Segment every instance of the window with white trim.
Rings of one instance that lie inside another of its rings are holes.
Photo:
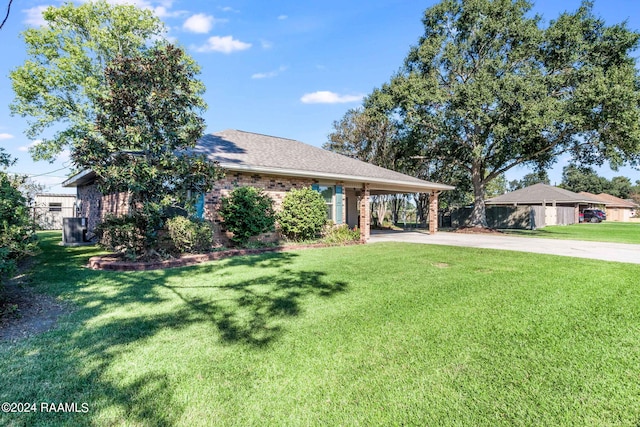
[[[327,215],[327,219],[334,220],[334,186],[318,186],[318,190],[323,197],[326,207]]]

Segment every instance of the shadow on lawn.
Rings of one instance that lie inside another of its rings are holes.
[[[273,344],[285,332],[286,321],[303,313],[305,299],[328,297],[346,290],[346,283],[327,281],[326,273],[319,271],[300,271],[293,268],[297,254],[284,252],[233,258],[200,266],[161,271],[124,273],[91,271],[80,266],[97,250],[90,248],[63,248],[44,244],[42,259],[47,259],[34,274],[34,283],[56,295],[66,296],[76,302],[78,309],[59,329],[7,350],[14,363],[21,365],[21,369],[6,370],[0,382],[0,400],[20,402],[87,402],[91,406],[88,414],[61,414],[57,413],[17,414],[16,424],[118,424],[137,423],[161,426],[168,426],[177,423],[187,408],[172,396],[174,386],[167,364],[123,367],[133,350],[133,360],[138,360],[149,339],[159,333],[182,334],[193,325],[201,325],[211,332],[211,338],[227,345],[240,345],[259,350]],[[232,280],[242,266],[260,270],[257,274],[251,273],[246,280]],[[31,383],[30,388],[15,388],[26,381]],[[156,344],[159,351],[168,351],[162,344]],[[161,359],[172,355],[158,354]],[[6,352],[0,344],[0,355]]]

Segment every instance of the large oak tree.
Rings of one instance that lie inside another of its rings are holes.
[[[22,33],[27,49],[27,58],[24,64],[12,71],[10,75],[16,99],[10,105],[13,114],[28,118],[28,127],[25,133],[31,139],[41,139],[41,143],[32,147],[32,156],[38,160],[52,160],[65,149],[74,147],[88,132],[92,132],[96,117],[95,101],[107,91],[103,70],[115,57],[134,55],[150,47],[153,40],[163,38],[164,24],[149,11],[137,8],[131,5],[112,5],[103,0],[80,4],[66,3],[59,7],[49,7],[42,13],[47,25],[37,28],[31,28]]]
[[[542,169],[551,165],[561,153],[570,152],[582,163],[601,164],[607,161],[614,167],[627,163],[637,165],[640,158],[640,97],[638,73],[631,52],[638,47],[640,34],[627,28],[625,24],[608,25],[592,14],[592,4],[585,1],[577,11],[564,13],[544,27],[540,17],[531,15],[532,4],[524,0],[446,0],[426,10],[423,21],[425,33],[411,49],[402,68],[389,82],[373,92],[365,101],[366,109],[380,112],[397,121],[431,159],[439,159],[450,167],[460,167],[468,173],[473,184],[474,206],[470,222],[475,226],[486,226],[485,197],[487,184],[515,166],[526,165]]]

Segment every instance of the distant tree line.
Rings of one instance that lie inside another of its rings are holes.
[[[562,181],[557,185],[562,188],[578,193],[583,191],[595,194],[606,193],[623,199],[627,199],[637,197],[640,201],[640,180],[636,180],[635,185],[627,176],[618,176],[614,177],[610,180],[597,174],[593,168],[586,166],[582,166],[571,163],[563,168]],[[550,185],[550,180],[546,169],[526,174],[522,179],[508,181],[504,175],[500,176],[493,180],[487,188],[487,198],[494,197],[507,192],[514,191],[540,183]]]
[[[614,177],[610,180],[598,175],[592,167],[578,166],[573,163],[563,168],[562,182],[559,187],[575,192],[579,192],[583,191],[595,194],[606,193],[623,199],[636,198],[640,201],[640,180],[636,180],[634,184],[628,177],[622,176],[618,176]]]

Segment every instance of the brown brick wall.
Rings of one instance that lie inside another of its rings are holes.
[[[126,193],[120,193],[103,196],[95,184],[78,187],[77,192],[77,199],[82,201],[81,210],[81,217],[88,217],[87,225],[88,231],[93,232],[95,228],[102,220],[106,214],[110,213],[116,215],[121,215],[128,212],[128,198]]]
[[[220,205],[222,197],[228,196],[233,189],[242,186],[251,186],[261,189],[274,200],[274,207],[276,211],[280,210],[284,198],[287,192],[294,188],[298,189],[308,187],[319,181],[309,178],[288,177],[269,175],[233,172],[228,174],[222,179],[217,182],[215,188],[205,196],[205,218],[209,220],[214,224],[215,238],[218,243],[225,245],[229,244],[228,234],[221,229],[221,219],[217,211]],[[102,196],[95,185],[78,187],[78,199],[82,201],[82,215],[88,218],[88,231],[93,231],[95,227],[104,217],[108,213],[119,215],[128,212],[127,196],[125,193]],[[258,240],[267,241],[273,241],[280,237],[275,232],[260,235]],[[343,224],[346,219],[346,207],[344,203],[345,191],[343,191]],[[340,185],[337,181],[335,184]]]
[[[207,194],[205,198],[205,217],[214,223],[215,237],[216,241],[223,245],[227,245],[229,236],[221,228],[221,219],[217,212],[221,202],[221,198],[228,196],[233,189],[244,186],[250,186],[261,189],[274,200],[274,209],[277,211],[281,208],[282,202],[287,192],[292,189],[297,189],[309,187],[316,182],[312,179],[305,178],[287,177],[259,174],[237,173],[229,173],[222,179],[218,181],[214,190]],[[264,241],[275,241],[279,236],[275,232],[262,234],[258,239]]]

